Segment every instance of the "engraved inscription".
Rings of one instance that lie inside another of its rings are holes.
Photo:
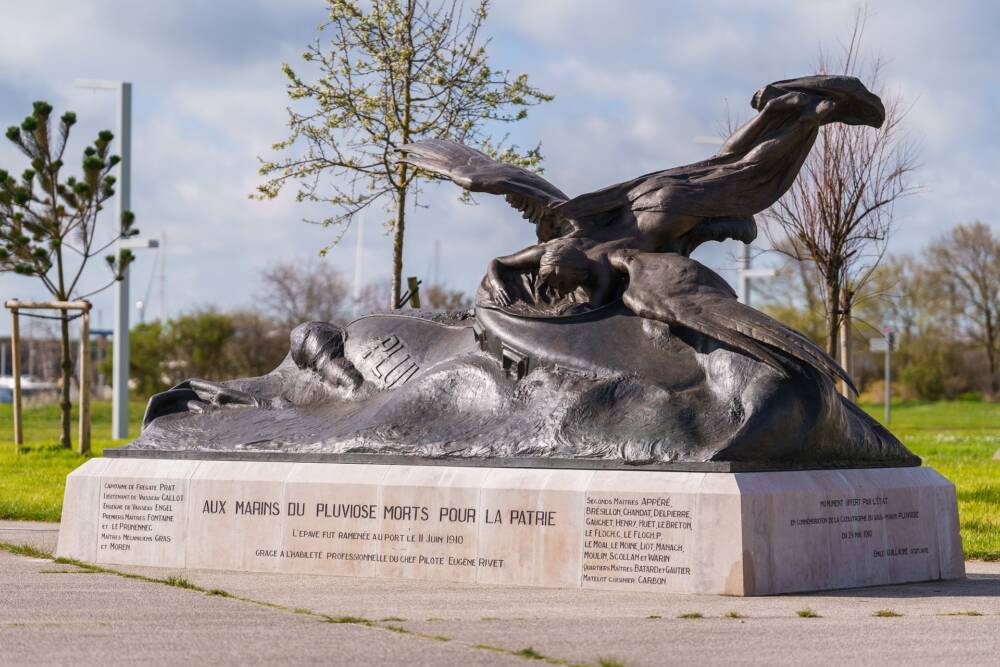
[[[825,498],[818,501],[816,514],[789,518],[790,527],[807,529],[812,527],[833,530],[840,540],[859,540],[868,542],[871,558],[881,558],[920,555],[930,554],[930,546],[923,544],[894,544],[887,547],[882,536],[887,533],[891,538],[893,526],[899,522],[920,519],[920,512],[911,506],[901,510],[891,508],[890,495],[872,495],[870,496]]]
[[[185,496],[179,490],[179,483],[175,481],[133,480],[104,480],[101,489],[98,552],[130,552],[144,545],[168,544],[172,542],[177,523],[182,515]]]
[[[258,545],[251,548],[254,557],[265,559],[299,559],[470,568],[504,568],[505,559],[488,554],[467,553],[480,526],[524,526],[542,530],[559,525],[559,512],[525,507],[487,507],[435,505],[384,504],[349,502],[303,502],[293,499],[281,503],[269,498],[207,498],[201,503],[200,512],[206,515],[243,515],[267,517],[289,516],[285,531],[289,546]],[[454,551],[463,547],[465,552]]]
[[[373,365],[372,369],[375,376],[382,381],[385,387],[392,388],[406,383],[419,369],[418,364],[414,361],[401,340],[393,333],[373,346],[363,355],[363,359],[371,361]]]
[[[583,565],[583,582],[666,586],[673,578],[690,576],[692,563],[687,551],[694,526],[690,508],[676,505],[674,497],[667,495],[589,493],[586,498]]]

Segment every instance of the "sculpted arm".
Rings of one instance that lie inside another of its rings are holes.
[[[803,107],[808,101],[808,97],[801,93],[792,92],[781,95],[768,100],[761,111],[737,129],[725,142],[718,154],[725,155],[730,153],[747,151],[755,145],[762,135],[775,121],[775,115],[780,112]]]
[[[610,266],[617,272],[628,276],[629,274],[628,260],[635,251],[623,250],[614,250],[608,254],[607,259]]]
[[[500,306],[510,306],[510,297],[506,289],[501,275],[504,270],[515,270],[524,271],[538,268],[544,251],[543,245],[535,245],[510,255],[499,257],[491,261],[488,271],[490,285],[495,299]]]
[[[591,300],[591,306],[596,308],[606,304],[609,300],[616,275],[611,263],[607,261],[599,260],[595,262],[594,272],[595,274],[595,284]]]

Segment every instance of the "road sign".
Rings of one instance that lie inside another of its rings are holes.
[[[870,351],[877,353],[884,353],[884,389],[885,423],[887,424],[891,423],[891,353],[898,350],[898,340],[891,328],[884,329],[885,337],[870,339]]]
[[[874,338],[869,340],[870,346],[870,351],[876,353],[883,353],[889,350],[890,341],[892,341],[892,352],[898,351],[898,340],[892,334],[887,338]]]

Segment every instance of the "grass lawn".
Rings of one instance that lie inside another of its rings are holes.
[[[19,457],[14,455],[12,406],[4,403],[0,408],[0,519],[58,521],[60,517],[66,475],[87,459],[59,446],[59,410],[57,404],[25,409],[23,415],[24,443]],[[110,440],[111,420],[111,402],[92,402],[92,449],[91,456],[100,456],[104,448],[125,444],[128,440]],[[142,415],[145,407],[144,403],[131,403],[129,414],[131,420],[130,435],[137,436]],[[77,443],[78,429],[77,405],[74,404],[71,427],[72,442]]]
[[[894,405],[891,429],[915,453],[923,458],[926,465],[933,467],[956,484],[965,551],[968,558],[1000,560],[1000,462],[991,458],[1000,447],[1000,404],[961,402],[906,402]],[[41,520],[56,521],[60,518],[65,476],[83,461],[72,452],[58,447],[58,410],[56,406],[27,409],[24,418],[25,445],[19,458],[13,452],[11,405],[0,405],[0,519]],[[93,456],[99,456],[104,448],[124,443],[106,438],[110,431],[110,403],[98,402],[93,405]],[[133,424],[131,432],[136,436],[144,405],[135,402],[129,409]],[[875,405],[864,405],[872,415],[881,419],[882,407]],[[72,434],[76,437],[75,413]]]
[[[903,402],[893,405],[891,429],[909,449],[922,458],[924,464],[934,468],[956,485],[965,557],[973,559],[1000,560],[1000,461],[992,459],[1000,446],[1000,403],[952,402]],[[864,408],[881,421],[884,410],[883,406],[865,404]]]

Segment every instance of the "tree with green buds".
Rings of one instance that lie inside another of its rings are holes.
[[[28,160],[30,166],[18,177],[0,168],[0,270],[38,279],[57,302],[86,299],[122,279],[125,268],[133,258],[127,249],[107,258],[110,271],[109,281],[101,287],[89,291],[81,288],[80,282],[88,261],[113,246],[118,240],[136,235],[133,213],[127,212],[109,238],[97,238],[97,221],[105,203],[114,196],[115,178],[111,172],[121,159],[109,151],[114,135],[108,130],[99,132],[96,140],[83,151],[80,175],[62,178],[63,160],[71,130],[77,119],[73,112],[63,113],[53,129],[52,105],[39,100],[23,122],[6,130],[6,136]],[[73,366],[70,352],[69,313],[60,311],[61,336],[61,445],[70,448],[70,388]]]
[[[404,235],[408,197],[425,175],[396,160],[398,147],[424,138],[445,138],[478,147],[495,158],[531,168],[541,162],[540,147],[522,151],[488,135],[486,126],[513,123],[526,117],[528,107],[553,99],[530,85],[526,74],[515,75],[490,67],[486,51],[489,41],[480,34],[489,9],[489,0],[478,0],[468,12],[461,0],[326,0],[327,19],[319,28],[321,35],[301,55],[311,78],[284,64],[290,105],[288,111],[289,136],[272,148],[290,154],[277,161],[262,160],[260,174],[268,179],[253,196],[262,199],[275,198],[286,185],[295,184],[297,200],[331,205],[336,211],[318,222],[324,226],[341,225],[338,241],[355,214],[370,207],[382,210],[393,236],[392,283],[389,308],[394,308],[400,299]]]

